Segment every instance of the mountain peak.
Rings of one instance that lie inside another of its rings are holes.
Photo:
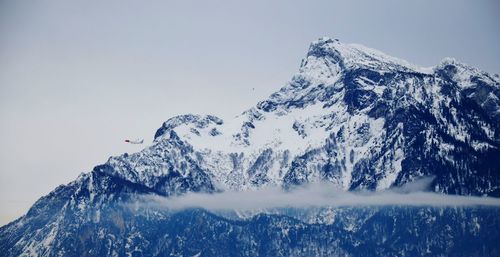
[[[164,122],[160,128],[156,132],[154,136],[155,140],[173,129],[182,125],[192,125],[190,129],[195,133],[198,133],[198,129],[202,129],[207,127],[210,125],[223,125],[223,120],[215,116],[211,115],[204,115],[186,114],[184,115],[179,115],[171,118]]]
[[[352,44],[344,43],[339,40],[328,37],[323,37],[316,40],[311,43],[306,57],[302,63],[301,68],[303,68],[309,63],[311,59],[321,59],[321,63],[328,66],[338,66],[341,70],[350,69],[366,69],[386,71],[399,71],[408,72],[431,73],[433,69],[423,68],[406,61],[389,55],[380,51],[358,44]]]
[[[480,71],[471,66],[456,59],[451,57],[445,57],[432,69],[435,71],[451,69],[458,69],[455,71],[460,72],[472,72],[476,73],[480,72]]]
[[[335,52],[335,48],[341,44],[339,40],[338,39],[334,39],[327,37],[323,37],[311,42],[307,55],[308,56],[322,57],[329,56],[336,53],[338,54],[338,52]]]

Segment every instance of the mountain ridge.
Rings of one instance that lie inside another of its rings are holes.
[[[418,108],[419,114],[440,123],[438,119],[445,120],[446,124],[436,124],[448,127],[445,133],[452,134],[460,141],[465,141],[465,133],[462,128],[451,126],[446,108],[449,102],[463,100],[461,95],[449,95],[447,99],[442,99],[441,91],[464,91],[476,104],[486,108],[488,126],[475,124],[474,130],[479,131],[485,129],[486,137],[481,141],[473,142],[476,148],[486,147],[498,148],[498,136],[495,124],[499,112],[498,99],[498,80],[488,74],[451,59],[445,59],[432,68],[420,68],[372,49],[357,45],[351,46],[329,38],[323,38],[312,43],[306,57],[302,62],[299,73],[292,78],[291,82],[269,97],[235,118],[236,122],[232,120],[225,122],[214,116],[197,116],[201,123],[183,128],[177,128],[186,124],[178,124],[173,131],[196,149],[201,150],[205,148],[228,153],[243,153],[248,155],[248,149],[261,148],[263,153],[267,149],[283,148],[290,151],[294,147],[299,148],[295,155],[304,154],[308,148],[314,148],[324,143],[329,137],[333,125],[337,125],[337,134],[340,129],[338,124],[354,117],[365,109],[372,107],[361,122],[370,123],[370,129],[362,128],[358,129],[382,131],[386,123],[377,122],[388,108],[388,103],[395,105],[402,103],[408,106],[396,106],[405,116],[408,111],[403,108]],[[325,122],[314,115],[331,116],[339,112],[346,112],[342,120],[334,124],[330,123],[327,131],[309,124]],[[405,86],[395,85],[397,92],[390,92],[388,86],[382,84],[392,80]],[[260,135],[279,138],[282,133],[286,139],[267,140]],[[345,189],[350,188],[348,175],[342,184]],[[155,142],[160,137],[165,125],[155,134]],[[218,119],[213,127],[206,120]],[[404,90],[411,89],[413,94],[405,94]],[[291,126],[294,131],[282,132]],[[396,95],[401,98],[408,101],[395,100]],[[225,127],[229,127],[228,132],[220,130]],[[275,130],[262,128],[275,126]],[[391,101],[383,101],[388,97],[392,97]],[[286,120],[286,116],[291,116],[293,120]],[[253,139],[251,133],[259,134]],[[276,158],[285,158],[285,153]],[[306,136],[316,134],[316,138]],[[335,104],[343,100],[344,104]],[[399,74],[393,74],[394,69]],[[272,121],[283,122],[276,124]],[[387,188],[388,184],[380,187]],[[430,104],[432,108],[425,107]]]

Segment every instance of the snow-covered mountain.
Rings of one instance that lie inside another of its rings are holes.
[[[168,119],[156,133],[153,145],[139,153],[110,158],[105,172],[152,188],[165,187],[163,178],[179,172],[179,178],[189,184],[189,190],[244,190],[270,185],[286,186],[322,180],[327,180],[347,190],[363,188],[380,190],[403,184],[424,175],[436,175],[434,190],[453,194],[498,195],[500,187],[500,149],[499,123],[500,119],[500,79],[448,58],[433,68],[420,68],[360,45],[343,44],[336,40],[324,38],[312,43],[299,71],[286,86],[232,120],[225,121],[214,116],[184,115]],[[170,187],[159,189],[165,195],[182,189]]]
[[[377,255],[448,254],[464,251],[464,255],[494,255],[499,253],[499,247],[483,250],[464,249],[460,244],[470,238],[500,239],[498,210],[468,209],[450,210],[399,208],[377,210],[357,209],[338,212],[355,217],[350,223],[310,224],[288,216],[261,215],[245,221],[233,221],[201,210],[173,213],[158,211],[134,212],[120,205],[136,195],[151,194],[169,196],[192,192],[213,192],[235,190],[254,190],[266,186],[291,187],[312,182],[325,181],[345,190],[381,190],[403,185],[423,176],[434,175],[432,191],[451,194],[500,196],[500,78],[478,70],[452,59],[446,59],[434,67],[422,68],[361,45],[340,43],[337,39],[323,38],[312,43],[295,76],[281,89],[233,119],[225,121],[213,115],[182,115],[168,119],[157,131],[153,143],[140,152],[113,157],[69,184],[59,187],[36,202],[26,215],[0,229],[0,255],[11,256],[23,255],[52,256],[90,255],[167,255],[230,256],[281,255],[285,256],[324,255],[369,255],[374,253],[358,246],[375,247]],[[411,247],[406,243],[392,245],[388,239],[402,237],[405,232],[393,226],[412,226],[423,234]],[[449,241],[424,250],[436,233]],[[212,239],[211,251],[193,245],[192,239],[207,243]],[[478,240],[476,246],[493,247],[489,240]],[[356,231],[347,229],[355,222],[364,226]],[[271,232],[288,227],[287,235]],[[231,240],[221,235],[227,232]],[[315,235],[324,229],[325,234]],[[200,229],[195,233],[185,232]]]

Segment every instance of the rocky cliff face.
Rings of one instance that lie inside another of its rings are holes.
[[[490,241],[499,238],[498,209],[421,209],[397,207],[381,210],[358,208],[340,213],[357,218],[362,227],[351,232],[347,223],[313,224],[288,216],[261,215],[247,220],[230,220],[200,210],[175,213],[160,211],[133,212],[122,206],[130,198],[138,195],[151,194],[170,197],[188,192],[215,192],[233,190],[252,190],[267,186],[289,187],[313,182],[326,181],[344,190],[382,190],[403,185],[420,177],[431,175],[435,177],[431,187],[432,191],[450,194],[500,196],[500,78],[480,71],[451,59],[445,59],[435,67],[421,68],[360,45],[344,44],[337,40],[323,38],[312,43],[297,73],[290,82],[269,97],[231,120],[225,121],[214,116],[184,115],[168,119],[156,132],[154,142],[142,151],[110,158],[107,162],[37,201],[26,215],[0,229],[1,256],[26,255],[50,256],[61,255],[140,255],[261,256],[371,255],[366,249],[377,249],[376,255],[452,254],[461,255],[494,255],[500,252]],[[482,248],[472,249],[460,244],[469,240]],[[445,241],[441,245],[431,240],[436,232]],[[418,232],[405,231],[401,226],[408,226]]]

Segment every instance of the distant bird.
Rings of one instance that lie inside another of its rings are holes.
[[[126,143],[135,144],[142,144],[144,140],[143,139],[139,140],[140,139],[132,140],[126,139],[125,141]]]

